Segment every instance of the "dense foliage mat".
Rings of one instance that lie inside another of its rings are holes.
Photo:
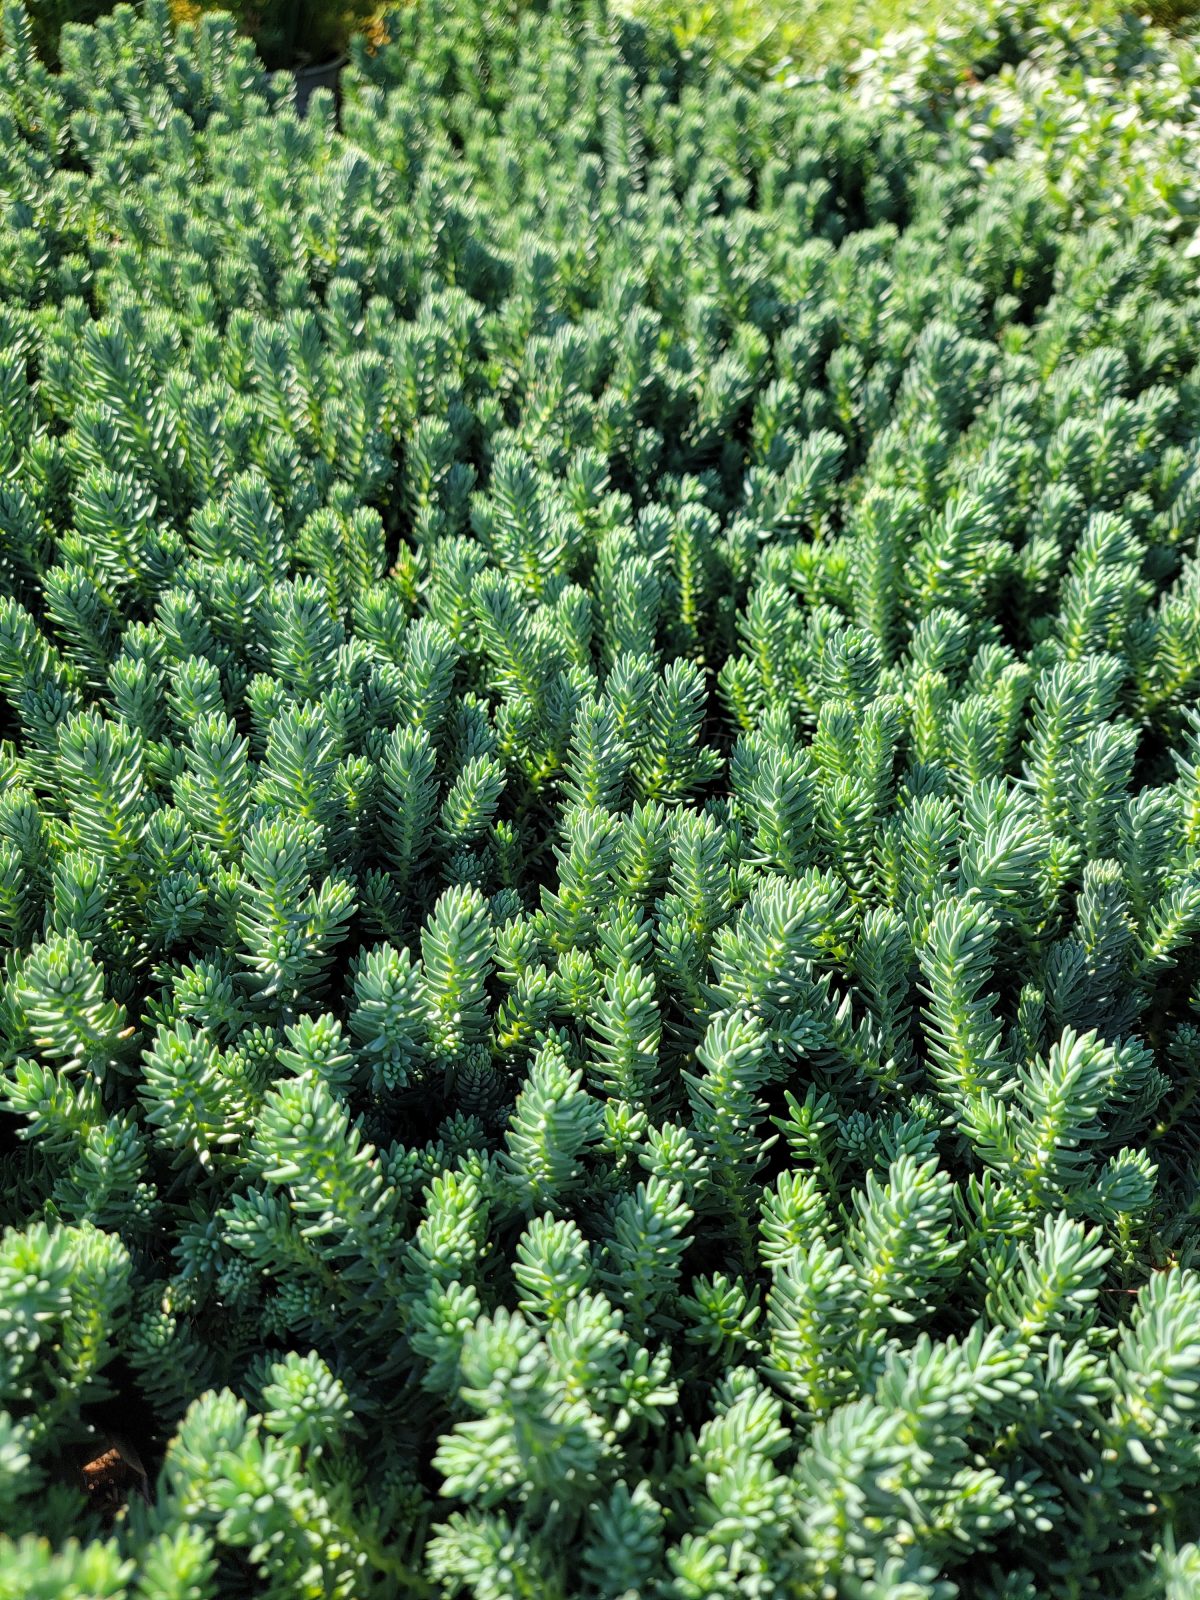
[[[1200,396],[1195,269],[1142,223],[1073,233],[1024,168],[971,179],[901,115],[697,71],[653,37],[577,3],[521,17],[419,0],[346,78],[339,133],[325,93],[302,122],[224,18],[173,35],[161,9],[65,31],[61,78],[37,65],[20,7],[6,7],[0,71],[0,682],[6,707],[0,795],[0,914],[10,948],[1,999],[0,1596],[700,1597],[1193,1595],[1200,1583],[1200,1274],[1195,1269],[1200,893]],[[151,1487],[114,1508],[80,1488],[79,1465],[109,1445],[145,1463]]]
[[[972,166],[1014,161],[1033,167],[1063,210],[1066,227],[1141,214],[1153,216],[1162,228],[1178,230],[1193,255],[1200,254],[1200,37],[1194,12],[1189,36],[1177,37],[1129,10],[1079,5],[1067,0],[978,0],[970,5],[883,38],[848,69],[857,91],[870,105],[891,101],[938,129],[946,143],[959,145]]]

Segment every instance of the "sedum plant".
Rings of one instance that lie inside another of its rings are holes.
[[[586,0],[508,10],[417,0],[389,17],[390,46],[355,52],[336,132],[327,95],[305,117],[222,15],[174,30],[161,3],[64,32],[60,77],[38,64],[22,7],[7,0],[0,68],[0,696],[0,917],[0,1596],[657,1600],[1003,1600],[1192,1594],[1200,1564],[1200,1264],[1196,1257],[1200,939],[1200,322],[1189,263],[1144,221],[1062,232],[1056,199],[1024,165],[979,172],[907,117],[816,87],[752,86]],[[148,1476],[115,1513],[83,1492],[78,1469],[121,1434]]]

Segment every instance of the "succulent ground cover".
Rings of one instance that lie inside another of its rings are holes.
[[[1200,1580],[1200,1277],[1195,1264],[1200,896],[1200,382],[1195,266],[1145,217],[1068,230],[1046,177],[1020,161],[980,169],[909,115],[828,89],[753,85],[590,3],[523,12],[422,0],[389,18],[390,45],[356,50],[336,127],[324,93],[303,121],[222,17],[173,32],[164,6],[63,33],[60,77],[38,67],[20,7],[6,5],[0,71],[0,690],[0,909],[8,951],[0,1005],[0,1597],[142,1597],[856,1597],[894,1600],[1193,1595]]]

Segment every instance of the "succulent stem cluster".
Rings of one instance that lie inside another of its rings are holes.
[[[8,0],[0,82],[0,927],[0,1600],[326,1600],[467,1595],[473,1600],[1063,1600],[1200,1593],[1200,1280],[1195,1255],[1200,901],[1200,319],[1193,265],[1142,222],[1064,234],[1053,202],[1025,167],[971,171],[912,121],[821,89],[753,86],[584,0],[521,7],[412,0],[346,72],[339,128],[323,91],[305,118],[220,15],[174,30],[160,0],[63,33],[61,76],[37,63],[22,7]],[[108,1525],[63,1467],[115,1411],[137,1426],[152,1489]]]

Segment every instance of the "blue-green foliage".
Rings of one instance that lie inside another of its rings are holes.
[[[1061,235],[1056,206],[1024,167],[973,175],[903,115],[871,113],[826,89],[753,88],[580,0],[521,9],[413,0],[344,76],[340,129],[322,92],[303,121],[220,16],[173,34],[161,3],[63,33],[61,77],[38,66],[20,6],[6,4],[0,71],[0,914],[7,947],[0,1015],[0,1597],[471,1596],[476,1600],[929,1600],[1195,1594],[1200,1561],[1200,1274],[1195,1263],[1200,899],[1200,310],[1190,264],[1141,224]],[[77,1468],[118,1436],[148,1469],[113,1526],[82,1491]]]

